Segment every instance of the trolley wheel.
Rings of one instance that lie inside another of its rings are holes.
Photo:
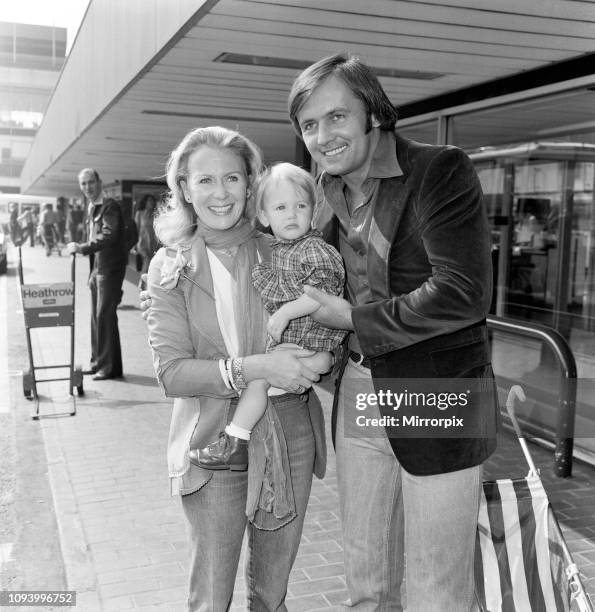
[[[32,377],[30,372],[23,373],[22,383],[24,396],[29,400],[33,399],[33,390]]]
[[[78,365],[73,371],[71,383],[71,389],[76,388],[78,396],[84,395],[83,381],[83,377],[82,368]]]

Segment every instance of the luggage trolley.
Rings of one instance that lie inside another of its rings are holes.
[[[71,260],[71,282],[38,284],[24,284],[21,246],[18,250],[19,259],[18,268],[25,325],[29,363],[29,370],[23,376],[23,391],[26,398],[35,401],[35,410],[31,418],[36,420],[42,417],[73,416],[76,414],[76,401],[74,388],[79,396],[84,395],[82,368],[74,366],[74,320],[75,298],[75,254]],[[35,366],[34,362],[31,338],[31,329],[45,327],[70,327],[70,363]],[[72,398],[72,411],[40,414],[40,400],[37,391],[37,383],[60,381],[69,380],[69,394]],[[69,368],[69,377],[37,379],[36,370],[61,369]]]

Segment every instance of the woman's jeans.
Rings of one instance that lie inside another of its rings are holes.
[[[380,431],[377,437],[344,436],[343,402],[355,403],[355,397],[345,397],[356,387],[358,393],[374,393],[370,371],[349,361],[342,380],[357,380],[357,384],[341,385],[336,441],[338,487],[344,539],[345,570],[350,601],[347,607],[362,612],[397,612],[403,610],[400,591],[406,561],[406,612],[468,612],[475,609],[473,565],[482,470],[480,466],[454,472],[429,476],[414,476],[403,469],[394,455],[388,438]],[[372,413],[377,407],[368,406],[365,416],[380,417]]]
[[[197,492],[182,497],[182,505],[191,530],[191,553],[188,610],[192,612],[219,612],[227,610],[231,603],[246,522],[247,472],[215,471],[211,480]],[[298,395],[284,395],[272,398],[286,437],[297,516],[288,524],[274,531],[258,530],[248,523],[247,528],[248,536],[245,566],[245,576],[247,591],[247,609],[256,612],[286,611],[285,600],[289,575],[298,550],[311,486],[315,452],[314,438],[307,405]]]

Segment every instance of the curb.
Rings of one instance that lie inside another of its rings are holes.
[[[61,449],[62,445],[58,428],[54,420],[42,421],[42,434],[46,449],[49,480],[54,506],[67,581],[68,589],[76,591],[77,607],[89,612],[101,611],[102,607],[97,591],[97,582],[89,546],[84,531],[64,454]]]

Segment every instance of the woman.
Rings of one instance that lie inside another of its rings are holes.
[[[135,216],[135,220],[139,236],[136,248],[137,253],[142,256],[142,264],[140,272],[144,273],[147,272],[150,261],[159,247],[159,243],[155,234],[153,223],[156,207],[156,201],[153,195],[147,193],[140,201]]]
[[[313,352],[290,347],[265,355],[266,316],[259,296],[249,280],[252,266],[269,257],[269,238],[256,232],[245,216],[246,203],[262,163],[257,147],[242,135],[218,126],[191,131],[171,154],[166,171],[171,195],[166,209],[156,219],[156,235],[166,247],[159,250],[149,266],[149,290],[153,301],[147,317],[156,375],[167,396],[175,398],[169,435],[168,460],[173,494],[181,494],[183,509],[190,526],[191,546],[188,610],[226,611],[231,602],[244,531],[248,529],[246,564],[247,607],[251,610],[284,610],[288,578],[299,544],[313,473],[322,478],[325,468],[324,424],[320,405],[314,394],[303,393],[319,377],[299,360]],[[266,379],[280,394],[271,396],[268,411],[253,433],[250,460],[249,472],[205,470],[189,462],[187,450],[213,444],[233,415],[239,390],[255,379]],[[225,368],[231,358],[234,368]]]

